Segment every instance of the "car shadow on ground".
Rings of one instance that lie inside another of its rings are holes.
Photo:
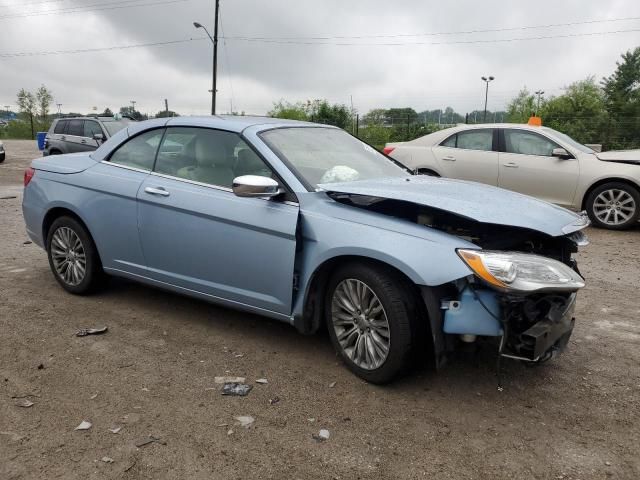
[[[218,338],[223,331],[228,343],[242,344],[245,348],[262,348],[278,350],[290,361],[299,365],[308,362],[320,363],[330,368],[337,366],[346,372],[332,346],[326,327],[321,328],[316,334],[307,336],[299,334],[293,326],[265,317],[223,307],[210,303],[153,287],[118,278],[111,278],[103,291],[95,295],[96,299],[117,304],[126,304],[137,312],[138,317],[146,315],[155,320],[145,327],[181,329],[195,329],[205,337]],[[401,391],[422,391],[434,388],[456,391],[464,391],[474,388],[481,390],[502,391],[514,386],[518,391],[545,382],[554,370],[554,363],[563,361],[562,357],[539,366],[532,366],[513,360],[503,359],[500,363],[500,375],[498,375],[497,345],[489,343],[480,343],[476,346],[469,346],[451,355],[443,368],[436,372],[423,354],[410,370],[391,384],[382,388]],[[358,382],[357,377],[352,376],[353,382]]]

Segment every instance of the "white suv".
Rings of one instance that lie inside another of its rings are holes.
[[[418,173],[480,182],[527,194],[577,211],[586,210],[593,224],[599,227],[613,229],[626,229],[637,223],[640,215],[640,150],[618,151],[598,153],[567,136],[550,128],[516,124],[483,124],[460,126],[442,130],[409,142],[388,144],[384,152]]]

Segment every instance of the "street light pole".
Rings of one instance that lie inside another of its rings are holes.
[[[536,116],[538,116],[540,105],[541,97],[545,92],[541,90],[539,90],[534,93],[537,95],[537,103],[536,112]]]
[[[194,22],[193,24],[195,28],[203,28],[213,45],[213,63],[212,86],[212,99],[211,114],[216,115],[216,104],[217,82],[217,56],[218,34],[219,4],[219,0],[215,0],[215,16],[214,33],[213,38],[205,26],[198,22]]]
[[[495,79],[493,76],[485,77],[484,76],[480,78],[486,83],[485,101],[484,110],[484,117],[483,122],[486,123],[487,107],[488,95],[488,91],[489,83]]]

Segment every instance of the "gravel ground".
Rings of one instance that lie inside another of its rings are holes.
[[[0,472],[0,479],[53,478],[76,479],[248,479],[390,479],[439,478],[640,479],[640,302],[638,297],[640,230],[626,232],[588,231],[592,243],[578,257],[589,284],[579,296],[576,327],[566,354],[540,368],[528,368],[511,361],[504,366],[504,391],[497,391],[494,353],[482,350],[477,356],[459,356],[437,375],[420,369],[388,387],[364,384],[340,365],[325,334],[305,338],[286,325],[116,279],[102,293],[81,298],[64,293],[51,275],[44,251],[26,241],[20,206],[22,170],[38,155],[33,142],[6,141],[7,159],[0,167],[0,197],[18,196],[0,200]],[[213,378],[220,375],[242,375],[255,386],[247,397],[221,397]],[[80,327],[108,325],[106,335],[77,338],[73,333]],[[234,416],[250,415],[256,419],[250,429],[235,425]],[[330,430],[330,439],[320,443],[311,437],[322,429]],[[84,419],[94,424],[89,431],[73,431]],[[163,440],[136,448],[149,434]],[[268,378],[268,385],[254,384],[258,378]],[[34,404],[28,408],[17,405],[26,399]]]

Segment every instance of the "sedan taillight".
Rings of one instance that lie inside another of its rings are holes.
[[[24,187],[26,187],[34,177],[36,170],[30,167],[25,170],[24,175]]]

